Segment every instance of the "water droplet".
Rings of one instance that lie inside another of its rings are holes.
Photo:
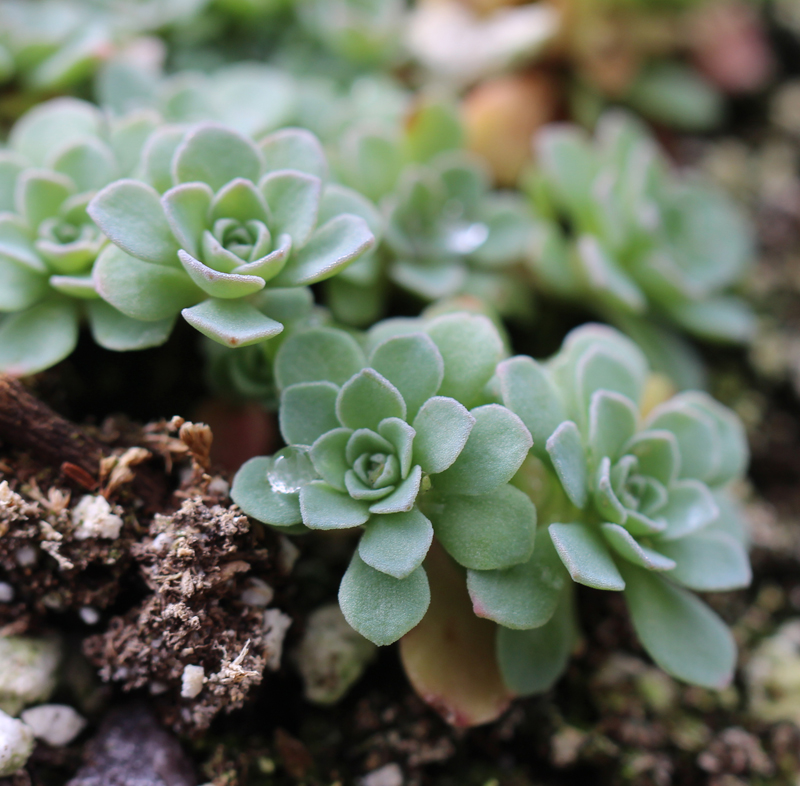
[[[278,452],[275,456],[271,467],[267,473],[267,479],[271,487],[275,492],[288,494],[298,492],[304,485],[318,477],[308,456],[308,448],[294,446],[290,446]]]

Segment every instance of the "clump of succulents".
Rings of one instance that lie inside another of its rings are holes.
[[[282,332],[287,303],[294,302],[292,290],[328,279],[374,245],[374,237],[364,218],[351,211],[371,209],[367,201],[341,187],[325,184],[327,164],[317,138],[302,129],[285,129],[263,138],[258,144],[225,126],[207,122],[187,129],[167,125],[152,136],[143,154],[143,180],[127,179],[112,183],[94,197],[87,210],[112,242],[99,258],[94,273],[95,287],[104,299],[129,317],[146,322],[175,318],[179,314],[204,335],[232,347],[260,343]]]
[[[696,177],[682,175],[669,165],[653,139],[634,118],[617,111],[602,117],[593,140],[575,125],[546,126],[535,140],[537,165],[529,186],[539,225],[530,259],[540,285],[557,294],[591,304],[613,324],[644,326],[648,323],[672,325],[706,339],[733,342],[747,340],[755,324],[750,308],[730,290],[747,274],[754,250],[749,223],[730,199]]]
[[[164,342],[170,327],[162,320],[151,323],[136,323],[100,299],[92,279],[93,264],[107,240],[88,215],[86,207],[99,188],[131,172],[138,159],[138,153],[158,120],[150,114],[140,113],[109,121],[95,106],[79,100],[63,98],[40,104],[20,119],[11,132],[7,148],[0,155],[0,371],[18,374],[31,373],[51,366],[70,354],[76,345],[81,320],[87,318],[96,342],[113,350],[139,349]]]
[[[530,435],[518,417],[501,405],[487,402],[486,387],[504,350],[499,334],[485,316],[456,313],[425,320],[407,320],[376,325],[367,340],[366,353],[357,340],[346,332],[324,327],[300,332],[285,341],[275,361],[275,375],[282,390],[279,413],[280,430],[288,446],[274,456],[250,459],[234,479],[232,497],[247,514],[285,531],[364,529],[340,588],[339,601],[348,623],[370,640],[383,646],[398,639],[418,623],[428,608],[430,591],[423,563],[434,536],[460,565],[473,570],[502,570],[529,560],[533,549],[536,510],[527,496],[508,482],[518,470],[531,445]]]
[[[646,360],[635,344],[612,328],[588,324],[569,333],[560,352],[544,365],[522,355],[505,360],[498,365],[496,383],[500,400],[523,420],[535,440],[530,460],[516,480],[538,500],[539,525],[533,557],[526,563],[504,571],[470,571],[468,584],[476,613],[499,622],[497,649],[501,670],[509,686],[519,693],[538,692],[550,686],[564,668],[574,640],[575,621],[571,611],[573,582],[602,590],[623,592],[639,640],[657,664],[673,676],[703,686],[720,687],[730,682],[737,657],[734,641],[723,621],[690,591],[724,591],[747,586],[751,578],[742,519],[729,489],[746,469],[748,453],[743,427],[736,415],[703,392],[687,391],[662,402],[645,414],[641,410],[649,374]]]

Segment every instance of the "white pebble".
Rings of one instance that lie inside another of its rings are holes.
[[[114,539],[118,537],[123,524],[122,518],[112,512],[110,504],[103,496],[84,495],[72,512],[72,521],[77,528],[74,533],[75,538],[80,539],[97,538]]]
[[[266,607],[271,603],[274,597],[274,591],[271,586],[261,579],[252,577],[248,579],[247,588],[242,591],[241,596],[241,601],[247,605],[259,607]]]
[[[9,584],[5,582],[0,582],[0,603],[11,603],[14,598],[14,591],[13,587]]]
[[[203,689],[205,676],[203,667],[195,665],[186,665],[183,671],[181,697],[192,699],[197,697]]]
[[[264,637],[264,642],[267,652],[267,668],[276,672],[280,667],[284,640],[286,633],[293,621],[290,617],[277,609],[269,609],[264,612],[264,621],[267,631]]]
[[[226,497],[228,496],[230,489],[230,484],[223,478],[219,476],[215,476],[210,482],[207,490],[209,494],[217,496]]]
[[[25,765],[34,748],[34,733],[26,724],[0,711],[0,777],[5,777],[13,775]]]
[[[35,737],[54,747],[66,746],[75,739],[86,726],[86,720],[70,706],[57,704],[44,704],[24,710],[21,715],[21,720],[31,728]]]
[[[37,561],[38,556],[35,548],[31,546],[23,546],[16,551],[15,556],[17,563],[22,567],[29,567],[35,564]]]
[[[361,786],[402,786],[403,782],[403,776],[400,767],[395,763],[391,763],[366,775],[361,781]]]
[[[96,625],[100,620],[100,615],[98,611],[92,607],[88,606],[84,606],[79,610],[79,615],[84,623],[88,625]]]

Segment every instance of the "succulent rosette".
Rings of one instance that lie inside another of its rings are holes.
[[[593,305],[607,319],[631,334],[654,358],[668,350],[664,343],[675,343],[675,339],[662,339],[663,327],[675,326],[699,337],[716,341],[737,342],[746,340],[754,330],[754,317],[748,305],[731,291],[749,270],[754,254],[751,228],[745,216],[727,196],[699,178],[686,176],[671,167],[648,132],[636,120],[620,111],[608,112],[598,123],[593,141],[577,126],[562,124],[547,126],[535,138],[536,168],[529,184],[538,222],[529,258],[540,285],[553,293]]]
[[[569,610],[572,582],[624,594],[638,638],[658,665],[675,677],[703,686],[720,687],[730,682],[737,657],[734,641],[723,621],[690,591],[724,591],[747,586],[751,577],[741,516],[727,487],[745,471],[748,453],[743,428],[735,414],[704,393],[689,390],[663,402],[645,416],[639,412],[649,369],[643,354],[631,341],[610,327],[588,324],[569,333],[560,352],[545,365],[521,355],[499,363],[496,382],[501,401],[524,421],[535,441],[527,469],[534,477],[541,525],[531,561],[506,571],[470,571],[468,583],[476,612],[501,624],[497,641],[500,664],[509,687],[525,694],[550,686],[565,665],[574,637],[574,621]],[[525,487],[525,468],[517,480]]]
[[[275,374],[282,391],[279,415],[280,428],[288,447],[272,457],[253,458],[240,469],[233,483],[232,498],[249,515],[275,527],[335,530],[363,527],[364,531],[340,587],[339,602],[350,625],[377,644],[390,644],[416,625],[427,611],[431,593],[423,564],[434,535],[459,564],[477,570],[504,569],[530,559],[537,515],[530,498],[509,483],[528,452],[532,439],[520,418],[501,405],[485,402],[485,388],[502,354],[502,341],[487,317],[456,313],[429,320],[404,320],[376,325],[368,339],[367,354],[351,334],[331,328],[312,329],[287,338],[275,361]]]
[[[532,227],[532,217],[524,201],[516,194],[491,190],[488,172],[479,160],[463,152],[440,155],[423,167],[405,171],[394,197],[388,200],[385,242],[393,257],[389,267],[389,277],[398,285],[427,301],[467,293],[483,298],[504,315],[526,315],[530,309],[530,292],[524,281],[510,270],[524,258]]]
[[[0,366],[0,370],[15,374],[35,373],[58,362],[71,353],[77,343],[80,321],[87,317],[95,340],[106,348],[118,350],[145,348],[165,341],[170,329],[163,320],[147,325],[134,322],[101,300],[92,283],[92,268],[107,239],[87,215],[87,205],[99,188],[132,170],[146,138],[156,126],[157,118],[145,112],[109,121],[94,105],[65,97],[40,104],[22,117],[12,129],[7,149],[0,151]]]
[[[93,276],[98,291],[107,302],[134,319],[151,322],[182,314],[185,320],[206,336],[231,347],[249,345],[270,339],[283,330],[283,323],[269,315],[282,291],[307,286],[331,277],[373,246],[375,239],[364,217],[351,212],[358,209],[368,216],[375,212],[368,201],[340,186],[325,184],[326,159],[315,136],[300,129],[282,129],[256,143],[223,125],[205,123],[186,130],[168,125],[152,136],[143,154],[144,180],[122,179],[102,190],[87,208],[95,222],[113,242],[100,256]]]

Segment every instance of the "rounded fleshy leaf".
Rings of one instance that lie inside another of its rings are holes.
[[[273,467],[273,457],[255,457],[244,463],[236,473],[231,489],[231,498],[242,510],[246,515],[273,526],[282,527],[295,526],[302,523],[302,517],[300,512],[299,497],[298,493],[283,493],[274,489],[268,480],[267,474]]]
[[[187,253],[183,249],[179,249],[178,254],[181,265],[194,283],[212,298],[232,299],[241,298],[250,295],[264,288],[265,284],[264,280],[257,276],[252,276],[229,273],[222,273],[204,264]]]
[[[95,342],[106,349],[114,351],[126,351],[139,350],[162,345],[168,340],[176,320],[175,316],[156,321],[143,321],[133,319],[101,300],[93,300],[86,305],[92,336]]]
[[[213,194],[209,186],[204,183],[195,182],[182,184],[168,190],[161,198],[161,202],[165,216],[171,230],[181,247],[198,259],[201,251],[201,240],[207,227]]]
[[[448,493],[481,495],[491,491],[508,482],[520,468],[532,444],[531,436],[519,417],[501,405],[490,404],[473,409],[470,414],[476,419],[466,443],[453,464],[434,478],[434,485],[437,490]]]
[[[244,223],[250,220],[257,220],[267,224],[269,220],[269,212],[261,193],[251,181],[244,178],[234,178],[219,190],[214,197],[210,209],[209,220],[212,222],[222,218],[232,218]],[[276,234],[286,230],[279,229]]]
[[[654,550],[641,545],[625,528],[617,524],[607,523],[601,525],[601,530],[606,540],[618,554],[632,563],[649,570],[660,571],[671,571],[676,565],[674,560]]]
[[[441,355],[433,341],[425,334],[420,333],[391,338],[378,345],[371,354],[369,365],[391,382],[399,390],[405,401],[409,418],[413,418],[424,403],[438,392],[443,378],[444,367]]]
[[[563,586],[569,582],[569,577],[554,547],[547,529],[539,529],[536,533],[534,553],[527,562],[503,570],[481,571],[468,570],[467,584],[475,615],[493,620],[506,628],[524,629],[537,628],[547,623],[555,612]]]
[[[379,646],[391,644],[417,625],[424,616],[430,602],[430,589],[424,569],[420,566],[404,579],[398,579],[376,570],[365,563],[356,551],[342,580],[339,591],[339,601],[341,609],[348,623],[363,636]]]
[[[342,425],[355,429],[364,428],[377,430],[379,423],[386,418],[397,417],[404,420],[406,416],[406,408],[402,397],[397,389],[389,381],[372,369],[366,368],[355,375],[343,386],[339,394],[336,405],[337,416]]]
[[[418,498],[421,481],[421,469],[417,464],[391,494],[370,505],[370,512],[376,514],[393,514],[410,511]]]
[[[106,236],[127,253],[144,261],[167,266],[175,266],[179,264],[177,256],[178,247],[162,208],[159,195],[151,186],[135,180],[123,179],[110,184],[98,193],[89,204],[87,211]]]
[[[74,349],[78,341],[79,313],[76,304],[64,298],[45,300],[23,311],[12,314],[0,321],[0,372],[15,376],[22,376],[39,372],[56,364],[67,357]]]
[[[476,570],[498,570],[526,562],[533,553],[536,521],[536,509],[530,499],[520,490],[506,484],[488,493],[480,495],[448,495],[440,497],[429,506],[423,506],[424,511],[432,521],[437,539],[460,565]]]
[[[721,689],[731,682],[736,661],[736,647],[731,633],[723,621],[705,604],[689,592],[673,585],[659,575],[624,562],[621,567],[626,581],[625,596],[634,628],[641,643],[659,667],[675,678],[707,688]]]
[[[176,184],[197,181],[207,183],[215,193],[227,183],[237,178],[245,178],[254,182],[258,181],[262,170],[263,162],[260,152],[251,141],[229,128],[212,124],[203,124],[187,133],[175,152],[172,163],[173,180]]]
[[[280,170],[293,170],[311,175],[323,181],[327,176],[327,162],[323,148],[316,136],[307,130],[300,128],[284,128],[265,137],[258,142],[265,164],[265,171],[270,172]]]
[[[48,289],[48,279],[46,275],[36,272],[10,259],[4,258],[0,250],[0,312],[12,312],[21,311],[33,305],[44,297]]]
[[[752,572],[746,550],[736,538],[725,532],[717,531],[701,531],[673,541],[659,543],[659,550],[666,556],[675,561],[677,567],[668,574],[670,579],[689,589],[701,592],[729,591],[746,587],[752,582]]]
[[[516,630],[500,626],[497,631],[497,658],[505,684],[518,695],[527,696],[542,693],[552,688],[566,668],[569,657],[578,637],[571,586],[567,584],[560,594],[558,607],[546,624],[540,627],[524,630]]]
[[[393,446],[400,465],[400,473],[403,478],[407,477],[411,469],[412,464],[413,446],[416,433],[415,429],[399,418],[388,418],[380,422],[377,432]]]
[[[375,238],[362,218],[348,214],[344,214],[330,220],[315,231],[304,247],[296,252],[292,261],[274,278],[275,286],[304,286],[328,279],[374,246]]]
[[[346,491],[345,476],[350,469],[350,465],[346,458],[345,451],[349,440],[352,435],[352,430],[344,428],[336,428],[319,437],[312,445],[310,455],[314,467],[324,481],[334,488],[342,492]]]
[[[413,424],[416,434],[413,446],[413,461],[419,464],[426,473],[433,474],[444,472],[453,464],[464,448],[477,419],[455,399],[438,396],[425,401],[414,419]]]
[[[99,296],[95,288],[94,281],[91,274],[83,275],[68,276],[64,275],[54,275],[49,277],[48,284],[56,291],[68,296],[88,300],[99,300]]]
[[[549,532],[559,556],[575,582],[599,589],[617,591],[624,590],[625,583],[597,527],[587,524],[577,523],[554,523],[549,526]]]
[[[421,565],[430,547],[433,537],[433,528],[429,520],[415,507],[411,511],[373,516],[369,521],[359,542],[358,552],[362,560],[376,570],[399,579],[405,578]]]
[[[658,511],[658,515],[667,521],[667,528],[658,536],[663,540],[675,540],[703,528],[712,522],[717,516],[719,512],[715,499],[707,487],[698,481],[690,480],[676,481],[670,488],[668,500],[666,505]]]
[[[14,211],[15,207],[14,196],[16,182],[19,176],[28,165],[28,161],[23,157],[11,151],[5,150],[0,150],[0,213],[8,211]]]
[[[75,192],[75,187],[70,179],[58,173],[45,170],[30,169],[23,172],[17,182],[15,198],[17,212],[24,217],[30,227],[37,227],[46,219],[57,216],[62,205]]]
[[[672,432],[664,430],[653,430],[649,429],[635,435],[623,448],[623,452],[636,456],[639,463],[639,471],[643,475],[652,477],[665,486],[671,485],[678,477],[680,470],[680,454],[677,439]]]
[[[364,354],[355,339],[349,334],[343,331],[330,328],[314,328],[291,335],[284,341],[275,358],[274,369],[275,378],[279,388],[283,389],[293,384],[325,380],[340,386],[361,370],[365,364]]]
[[[370,517],[368,502],[354,499],[346,493],[339,491],[321,480],[306,484],[300,491],[300,507],[304,524],[311,529],[345,529],[363,525]]]
[[[103,187],[118,176],[118,169],[112,151],[98,139],[90,137],[75,142],[60,151],[49,164],[54,170],[68,177],[75,185],[78,192],[96,191]]]
[[[38,273],[47,273],[48,269],[34,249],[34,235],[19,216],[9,212],[0,214],[0,256],[8,259]]]
[[[632,402],[620,394],[602,390],[593,394],[589,409],[589,446],[596,461],[606,455],[613,461],[620,456],[622,447],[632,438],[636,431],[638,414]]]
[[[109,245],[101,253],[93,267],[93,276],[96,288],[101,297],[117,309],[131,318],[149,321],[166,319],[178,313],[184,308],[200,301],[205,295],[189,278],[183,270],[147,263],[129,255],[116,246]]]
[[[185,320],[205,336],[230,347],[239,347],[262,342],[271,338],[283,331],[283,325],[269,318],[249,303],[242,300],[228,300],[211,298],[181,312]]]
[[[267,174],[259,184],[260,191],[269,207],[270,217],[270,229],[276,235],[285,233],[291,236],[295,247],[300,248],[307,242],[316,225],[321,193],[321,183],[318,178],[295,171],[280,171]]]
[[[282,394],[279,412],[279,424],[281,433],[286,443],[292,445],[312,445],[321,435],[340,427],[336,412],[336,404],[339,388],[330,382],[321,381],[296,384],[285,389]]]
[[[570,500],[576,507],[581,508],[585,507],[588,495],[588,474],[587,459],[580,433],[576,425],[571,421],[563,421],[548,439],[546,443],[546,450],[561,483]]]
[[[545,369],[533,359],[525,356],[518,356],[501,362],[497,367],[497,376],[500,383],[500,391],[502,403],[519,416],[532,435],[533,441],[532,451],[543,460],[547,456],[546,445],[548,439],[562,422],[567,420],[563,404]]]
[[[166,192],[174,185],[171,166],[174,154],[186,134],[186,127],[174,125],[164,125],[156,130],[148,139],[142,151],[142,168],[145,180],[160,193]]]
[[[502,341],[495,327],[486,316],[461,313],[444,315],[433,320],[428,324],[426,331],[438,348],[444,361],[444,377],[438,394],[454,398],[469,408],[479,403],[484,387],[493,374],[503,352]]]

